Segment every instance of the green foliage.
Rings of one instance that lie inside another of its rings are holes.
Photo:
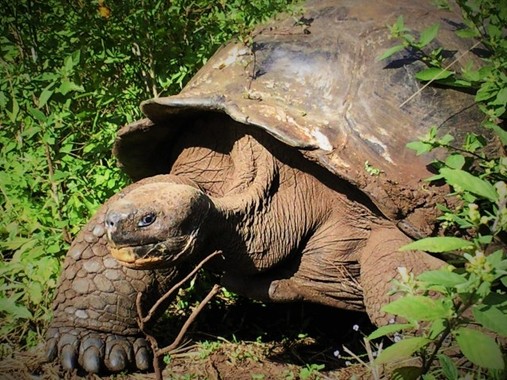
[[[289,0],[237,0],[216,2],[179,0],[173,1],[152,0],[144,2],[109,0],[82,2],[21,0],[0,3],[0,103],[2,126],[0,130],[0,242],[0,292],[1,342],[3,351],[10,349],[7,343],[24,346],[35,345],[51,316],[50,304],[60,268],[60,262],[72,238],[100,204],[127,183],[110,153],[116,130],[122,125],[140,118],[139,102],[148,98],[177,92],[214,51],[221,44],[234,36],[245,39],[254,24],[287,7]]]
[[[490,149],[494,135],[500,144],[506,145],[505,121],[507,97],[507,42],[500,31],[507,21],[507,3],[492,1],[458,0],[465,19],[465,27],[456,32],[462,38],[476,37],[488,51],[480,68],[474,68],[472,64],[465,65],[461,72],[451,71],[441,55],[442,48],[427,47],[437,37],[438,27],[432,25],[417,38],[406,28],[401,17],[391,28],[392,35],[402,41],[381,56],[386,58],[406,48],[418,51],[428,68],[417,74],[418,79],[475,91],[475,101],[484,113],[483,134],[468,134],[461,146],[456,146],[454,137],[449,134],[439,137],[437,128],[433,127],[424,137],[407,145],[419,155],[439,149],[447,152],[447,158],[433,163],[437,173],[427,181],[443,181],[449,185],[458,206],[454,209],[441,206],[441,225],[451,236],[428,237],[405,246],[401,250],[420,250],[438,253],[458,253],[463,265],[448,266],[439,270],[425,272],[416,277],[408,274],[404,268],[400,268],[401,281],[397,282],[397,289],[403,296],[384,307],[384,311],[409,322],[381,327],[369,336],[371,340],[402,330],[405,337],[383,351],[376,360],[379,364],[420,357],[420,367],[403,367],[396,371],[396,378],[409,379],[412,372],[425,379],[441,378],[457,379],[467,373],[475,378],[488,378],[499,379],[505,376],[505,356],[494,337],[507,337],[507,259],[504,249],[507,230],[507,162],[502,149]],[[467,369],[459,367],[447,353],[460,352],[473,365]],[[410,337],[410,332],[418,336]]]
[[[302,380],[318,379],[320,376],[319,371],[323,370],[325,368],[325,364],[307,364],[305,367],[300,370],[299,374],[299,378]]]

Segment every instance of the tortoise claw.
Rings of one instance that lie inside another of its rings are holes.
[[[134,349],[135,359],[136,365],[138,369],[143,371],[148,370],[151,366],[152,359],[151,350],[147,341],[143,338],[138,338],[134,343]]]
[[[62,367],[66,370],[72,370],[76,368],[78,363],[77,356],[79,341],[76,335],[65,333],[60,337],[58,344],[58,350],[60,354]]]
[[[83,368],[83,369],[89,373],[100,373],[102,366],[102,359],[104,356],[104,344],[100,337],[96,335],[91,335],[82,341],[79,352],[79,363]]]
[[[62,348],[61,353],[61,362],[62,366],[65,370],[69,370],[69,371],[74,369],[77,368],[77,360],[76,353],[72,346],[68,345],[67,345]]]
[[[151,368],[151,349],[148,343],[144,338],[129,336],[110,335],[83,329],[59,328],[49,328],[47,335],[47,342],[45,348],[45,354],[48,362],[58,359],[63,369],[69,371],[81,368],[89,373],[100,374],[111,372],[118,372],[130,369],[145,371]]]
[[[108,369],[113,372],[118,372],[123,370],[127,368],[132,363],[132,347],[130,342],[120,337],[116,336],[109,336],[106,342],[106,358],[105,363]]]
[[[55,360],[58,355],[57,339],[56,337],[52,337],[47,340],[45,346],[45,357],[47,362],[51,362]]]

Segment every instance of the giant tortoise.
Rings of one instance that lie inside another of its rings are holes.
[[[65,369],[80,367],[91,372],[149,368],[150,350],[137,325],[135,301],[138,292],[143,293],[143,307],[147,307],[208,254],[219,250],[223,255],[208,265],[208,270],[220,274],[222,283],[230,290],[255,299],[277,302],[306,301],[366,312],[375,324],[385,323],[388,317],[379,310],[389,299],[390,281],[397,276],[399,266],[416,273],[443,265],[442,261],[422,252],[398,252],[412,237],[436,234],[436,203],[445,201],[445,189],[423,182],[431,173],[432,155],[417,156],[405,146],[436,125],[442,133],[471,130],[479,118],[471,94],[435,86],[423,87],[413,75],[425,66],[418,59],[417,52],[403,51],[384,62],[376,58],[392,44],[387,26],[403,14],[406,24],[418,32],[439,21],[442,25],[434,46],[444,46],[454,58],[468,49],[467,42],[457,38],[453,32],[462,22],[458,11],[437,10],[430,1],[394,0],[317,0],[306,3],[300,12],[258,27],[249,43],[232,42],[219,50],[178,95],[144,101],[141,106],[146,118],[120,129],[113,150],[126,173],[136,181],[106,202],[75,239],[67,255],[54,304],[54,318],[47,334],[47,354],[50,361],[58,357]],[[416,93],[412,100],[400,107],[403,102]]]

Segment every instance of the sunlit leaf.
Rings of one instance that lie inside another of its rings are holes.
[[[69,92],[73,91],[82,92],[85,90],[82,86],[78,85],[73,82],[68,80],[64,80],[59,87],[57,91],[66,96]]]
[[[420,155],[429,152],[434,148],[433,145],[422,141],[414,141],[406,144],[406,146],[410,149],[415,150],[417,155]]]
[[[449,78],[449,77],[453,75],[454,73],[448,70],[444,70],[439,68],[428,68],[417,73],[416,76],[417,79],[423,81],[429,81]]]
[[[402,340],[383,350],[380,354],[375,360],[376,364],[383,364],[393,362],[399,362],[405,359],[409,358],[416,352],[432,341],[422,337],[410,337]]]
[[[454,237],[428,237],[415,241],[404,246],[400,248],[400,251],[414,250],[418,250],[436,253],[453,251],[458,250],[465,250],[473,248],[473,244],[469,241],[460,238]]]
[[[443,354],[438,354],[440,355],[437,355],[442,371],[447,380],[454,380],[458,379],[458,372],[456,366],[451,359],[447,356]]]
[[[32,314],[25,306],[17,304],[13,299],[0,298],[0,311],[8,314],[12,316],[17,319],[28,319],[32,318]]]
[[[378,328],[372,333],[368,336],[368,340],[373,340],[386,335],[393,334],[400,331],[407,329],[413,328],[415,326],[412,324],[390,324],[388,325],[382,326]]]
[[[452,154],[447,157],[445,164],[449,167],[453,169],[460,169],[464,166],[465,162],[465,159],[463,155],[459,154]]]
[[[426,321],[444,318],[449,316],[450,311],[444,306],[440,300],[436,300],[428,297],[416,295],[406,295],[382,307],[382,310],[387,313],[403,317],[409,321]]]
[[[379,56],[377,58],[378,61],[384,60],[385,59],[404,49],[405,47],[404,45],[398,44],[400,45],[396,45],[388,49]]]
[[[51,97],[54,92],[54,91],[50,89],[52,87],[52,83],[51,86],[44,89],[39,97],[38,104],[38,108],[41,108],[45,106],[48,101]]]
[[[476,321],[486,328],[487,328],[507,338],[507,314],[504,312],[493,306],[488,306],[482,305],[473,307],[472,311]]]
[[[465,190],[494,202],[498,201],[498,194],[493,185],[463,170],[458,169],[440,168],[440,173],[451,186],[458,186],[462,189]]]
[[[460,284],[466,282],[466,278],[459,274],[442,269],[443,270],[438,270],[428,271],[421,273],[417,278],[420,280],[432,285],[439,285],[447,287],[453,287]]]
[[[437,35],[440,27],[440,23],[436,23],[431,26],[423,31],[421,34],[419,41],[419,45],[420,47],[424,47],[430,43]]]
[[[504,360],[500,349],[493,338],[477,330],[465,327],[461,327],[455,331],[455,337],[459,347],[465,356],[473,363],[481,367],[500,370],[504,369]]]

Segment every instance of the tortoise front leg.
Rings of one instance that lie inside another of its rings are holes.
[[[80,232],[73,242],[64,262],[64,268],[53,305],[54,316],[46,335],[46,354],[49,362],[58,358],[64,368],[68,370],[80,367],[88,372],[97,373],[107,370],[113,372],[129,369],[147,370],[151,364],[151,351],[138,326],[137,321],[136,297],[139,292],[143,293],[142,304],[145,312],[179,277],[177,268],[153,271],[129,269],[119,264],[110,254],[107,245],[104,223],[104,218],[110,202],[114,202],[118,197],[136,187],[134,183],[106,203]]]

